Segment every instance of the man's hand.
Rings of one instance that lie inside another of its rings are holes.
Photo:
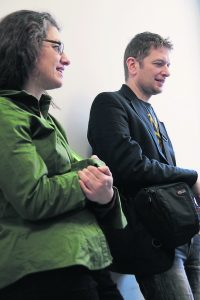
[[[195,195],[199,198],[200,198],[200,182],[199,175],[196,182],[192,187],[192,189]]]

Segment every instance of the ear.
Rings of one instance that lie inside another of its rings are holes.
[[[128,57],[126,61],[127,66],[129,74],[131,75],[135,75],[137,73],[138,61],[133,57]]]

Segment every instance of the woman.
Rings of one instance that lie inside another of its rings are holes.
[[[46,297],[50,299],[90,300],[103,299],[123,299],[112,281],[107,270],[112,260],[105,237],[97,222],[105,226],[123,227],[123,218],[117,193],[112,187],[113,179],[108,167],[95,157],[83,160],[69,148],[65,134],[61,126],[48,112],[51,99],[44,91],[61,87],[64,69],[71,63],[64,52],[64,47],[60,38],[59,27],[50,14],[24,10],[9,14],[0,21],[0,137],[1,141],[0,154],[0,264],[0,299],[40,300]]]

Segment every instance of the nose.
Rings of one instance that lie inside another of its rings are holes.
[[[169,77],[170,75],[169,66],[167,65],[166,64],[163,68],[162,73],[165,77]]]
[[[63,52],[61,56],[61,63],[64,65],[70,65],[70,61],[65,53]]]

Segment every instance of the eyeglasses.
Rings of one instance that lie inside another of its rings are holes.
[[[60,54],[61,56],[63,54],[64,50],[64,44],[62,42],[58,41],[56,41],[48,39],[44,39],[44,41],[49,42],[53,44],[55,44],[54,48],[56,52]]]

